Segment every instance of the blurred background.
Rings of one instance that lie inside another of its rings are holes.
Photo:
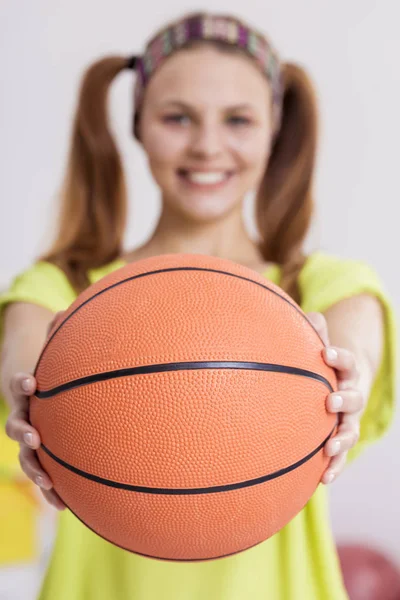
[[[0,7],[0,247],[0,289],[4,289],[18,272],[27,267],[47,246],[57,212],[57,195],[65,165],[72,118],[82,71],[89,63],[103,55],[129,55],[142,51],[146,39],[164,22],[189,10],[208,9],[240,15],[269,35],[283,59],[295,61],[306,67],[315,82],[320,104],[320,139],[315,190],[317,211],[307,250],[319,248],[341,256],[364,260],[374,267],[385,284],[397,310],[400,306],[400,290],[397,261],[400,251],[397,216],[399,199],[400,77],[399,4],[394,0],[339,0],[333,4],[316,0],[262,0],[228,0],[205,0],[197,5],[181,0],[148,0],[144,3],[125,0],[103,3],[93,0],[2,0]],[[400,564],[400,420],[398,410],[393,426],[386,438],[363,453],[330,489],[332,522],[338,544],[361,544],[383,552],[395,563]],[[0,600],[34,600],[53,540],[55,512],[42,506],[40,500],[21,480],[12,494],[0,474]],[[122,73],[113,86],[110,99],[110,115],[125,164],[130,198],[129,226],[126,241],[128,247],[142,244],[152,231],[159,207],[156,189],[151,180],[142,151],[130,135],[133,73]],[[5,544],[9,510],[20,514],[18,532],[21,544],[10,550]],[[248,226],[252,228],[250,198],[246,211]],[[0,445],[0,454],[9,450]]]

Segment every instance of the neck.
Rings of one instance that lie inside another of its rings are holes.
[[[159,220],[151,238],[145,245],[146,253],[156,254],[189,253],[209,255],[227,259],[243,264],[249,265],[257,263],[262,259],[254,241],[249,237],[244,224],[241,210],[234,211],[223,219],[206,223],[189,221],[181,215],[168,210],[164,203]]]

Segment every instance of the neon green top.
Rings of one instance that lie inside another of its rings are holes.
[[[89,530],[67,509],[59,514],[59,523],[55,546],[39,600],[296,600],[345,600],[347,596],[343,585],[328,513],[327,488],[321,484],[304,509],[279,533],[255,547],[231,557],[200,563],[179,563],[165,562],[139,556],[113,546]],[[375,379],[366,410],[362,418],[361,437],[357,447],[350,453],[352,458],[367,444],[379,438],[386,432],[392,417],[395,393],[395,315],[387,294],[375,272],[364,262],[340,258],[321,252],[315,252],[310,257],[299,276],[303,310],[321,312],[342,299],[362,293],[369,293],[379,298],[384,308],[385,322],[384,350],[380,367]],[[41,305],[55,312],[66,308],[75,299],[75,294],[65,275],[56,267],[47,263],[38,263],[16,278],[7,293],[0,297],[0,306],[10,302],[23,301]],[[109,272],[125,264],[120,260],[92,272],[89,279],[94,282]],[[279,286],[280,272],[279,266],[273,266],[264,275]]]

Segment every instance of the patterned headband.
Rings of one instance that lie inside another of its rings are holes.
[[[134,56],[128,60],[127,67],[135,70],[137,74],[135,88],[135,109],[137,113],[142,100],[144,89],[150,78],[163,61],[175,51],[196,40],[215,40],[241,48],[254,59],[266,76],[271,86],[272,94],[273,128],[275,135],[279,129],[281,118],[283,88],[280,61],[277,54],[265,37],[259,33],[251,29],[235,18],[201,13],[184,18],[166,28],[152,39],[148,44],[142,56]]]

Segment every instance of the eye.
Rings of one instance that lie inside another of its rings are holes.
[[[177,113],[175,114],[166,115],[163,119],[164,122],[169,123],[185,124],[189,121],[189,117],[186,115]]]
[[[233,116],[229,117],[229,124],[242,126],[249,125],[251,124],[251,120],[249,118],[236,115],[238,116]]]

